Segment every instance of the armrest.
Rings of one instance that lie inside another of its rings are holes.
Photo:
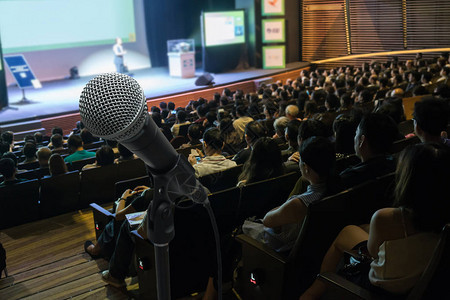
[[[339,275],[335,273],[323,273],[318,275],[318,279],[319,279],[330,285],[345,291],[353,295],[362,299],[380,300],[384,298],[371,292],[359,286]]]
[[[244,234],[241,234],[236,236],[236,240],[240,243],[242,244],[246,244],[255,248],[276,260],[284,264],[285,263],[287,262],[287,258],[281,255],[280,254],[269,247],[250,237]]]
[[[115,213],[112,213],[99,205],[95,203],[91,203],[90,206],[99,213],[105,215],[107,217],[115,218]]]

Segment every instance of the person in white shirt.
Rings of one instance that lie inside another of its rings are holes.
[[[205,156],[201,160],[197,161],[196,155],[192,154],[189,155],[188,159],[195,171],[195,175],[197,178],[200,177],[218,172],[231,168],[237,165],[234,161],[226,158],[222,155],[222,150],[224,146],[223,140],[221,139],[220,130],[216,128],[211,128],[206,130],[203,136],[203,149]]]

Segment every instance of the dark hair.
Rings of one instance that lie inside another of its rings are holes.
[[[167,108],[167,103],[163,101],[162,100],[159,104],[160,109],[162,110],[166,110]]]
[[[17,167],[18,163],[18,157],[12,152],[7,152],[3,154],[2,158],[9,158],[13,160],[16,167]]]
[[[318,174],[322,178],[327,178],[332,175],[334,171],[335,159],[335,152],[333,144],[328,139],[323,137],[313,136],[303,141],[299,148],[299,152],[301,160],[301,162],[306,164]]]
[[[167,110],[162,110],[161,113],[161,117],[162,119],[166,119],[168,117],[169,113],[169,111]]]
[[[0,160],[0,172],[4,177],[4,179],[8,179],[12,177],[14,174],[16,169],[14,161],[10,158],[3,158],[1,159]]]
[[[95,140],[95,139],[91,132],[85,128],[81,131],[80,136],[82,140],[83,144],[89,144],[94,142]]]
[[[63,146],[63,139],[61,135],[59,134],[56,134],[52,135],[50,139],[52,144],[54,148],[58,148]]]
[[[442,131],[446,130],[449,118],[449,111],[448,104],[444,100],[433,98],[426,98],[421,101],[416,102],[414,106],[414,111],[413,116],[416,121],[418,126],[424,131],[429,134],[433,136],[439,136]]]
[[[206,115],[209,111],[209,108],[207,104],[204,104],[202,105],[197,108],[197,112],[199,116],[200,117],[202,118],[206,116]]]
[[[80,136],[75,134],[74,134],[70,136],[68,140],[68,147],[72,149],[76,149],[82,146],[82,140]]]
[[[177,112],[176,116],[179,122],[181,123],[185,122],[186,118],[186,116],[187,116],[185,111],[181,110],[177,111]]]
[[[404,120],[404,115],[403,106],[401,105],[402,101],[401,100],[399,101],[400,105],[396,104],[396,101],[395,103],[396,98],[389,98],[384,101],[383,101],[381,106],[377,109],[376,108],[376,113],[384,114],[388,115],[398,124]]]
[[[342,103],[341,107],[343,108],[347,108],[353,105],[353,100],[350,93],[346,93],[342,95],[340,99]]]
[[[8,143],[9,145],[13,144],[14,133],[11,131],[7,131],[2,133],[1,137],[3,141]]]
[[[333,130],[335,134],[335,149],[337,153],[346,154],[351,154],[355,153],[354,146],[354,138],[355,134],[358,124],[353,116],[344,114],[342,114],[337,116],[333,124]]]
[[[426,87],[422,86],[423,85],[420,85],[416,86],[413,90],[413,96],[418,96],[425,95],[429,94],[429,93]]]
[[[64,160],[60,154],[54,153],[56,154],[52,154],[49,159],[49,171],[52,176],[63,174],[67,173],[68,169],[67,170],[67,165],[65,164]]]
[[[2,154],[9,152],[10,148],[10,144],[8,142],[2,141],[0,139],[0,158]]]
[[[246,183],[255,182],[279,176],[283,174],[283,169],[281,151],[277,143],[272,139],[268,137],[260,137],[254,144],[249,158],[243,166],[243,170],[238,180],[246,180]]]
[[[257,121],[252,121],[248,123],[247,123],[245,127],[245,134],[247,135],[251,142],[253,145],[258,138],[263,137],[267,134],[263,125]]]
[[[361,98],[363,103],[371,102],[372,100],[372,96],[371,92],[367,89],[363,89],[360,93],[359,95]]]
[[[175,110],[175,103],[173,102],[168,102],[168,106],[167,104],[168,110],[173,111],[171,110]]]
[[[240,116],[242,117],[247,115],[247,107],[244,105],[240,105],[236,107],[236,113]]]
[[[214,126],[214,121],[218,120],[217,119],[217,115],[216,112],[210,111],[206,114],[206,118],[209,124],[209,126]]]
[[[42,143],[43,141],[43,136],[41,132],[35,132],[34,134],[34,138],[37,143]]]
[[[227,96],[228,97],[232,96],[231,95],[231,93],[230,89],[226,88],[223,89],[223,94]]]
[[[61,127],[56,127],[56,126],[52,128],[52,135],[55,134],[61,134],[59,135],[64,136],[63,131]]]
[[[109,165],[114,163],[114,157],[115,159],[114,152],[111,147],[107,145],[104,145],[96,151],[96,157],[97,165],[102,166],[104,166]]]
[[[152,120],[154,121],[157,126],[157,127],[161,128],[162,124],[161,114],[158,112],[153,112],[151,116],[152,116]]]
[[[277,108],[273,103],[269,102],[264,105],[266,110],[267,110],[270,116],[273,116],[278,109]]]
[[[152,106],[151,109],[152,114],[156,112],[159,113],[161,112],[161,109],[160,108],[156,106]]]
[[[36,153],[37,149],[36,144],[28,142],[26,142],[22,150],[25,157],[28,158],[34,158],[36,157]]]
[[[334,94],[328,94],[325,102],[328,103],[329,106],[331,110],[337,110],[340,106],[339,98]]]
[[[389,151],[392,146],[393,142],[399,137],[399,133],[397,125],[391,117],[387,115],[383,114],[373,113],[368,114],[364,115],[359,125],[360,134],[366,137],[370,148],[374,153],[379,154],[384,154]]]
[[[298,120],[295,119],[290,121],[287,124],[286,129],[285,129],[290,141],[293,145],[297,145],[297,139],[299,128],[302,122]]]
[[[450,181],[450,152],[447,146],[439,144],[431,144],[424,143],[409,146],[402,151],[398,160],[396,173],[395,206],[406,208],[411,214],[414,227],[418,230],[439,232],[445,224],[450,221],[450,204],[447,193],[442,191],[443,187],[447,186]]]
[[[298,141],[302,141],[302,142],[311,137],[316,136],[326,137],[326,131],[327,131],[325,126],[321,121],[312,119],[307,119],[309,120],[302,121],[299,127],[298,132]]]
[[[191,124],[188,128],[188,134],[191,138],[192,139],[196,141],[199,141],[202,136],[202,126],[199,124]]]
[[[223,141],[221,137],[221,133],[219,129],[215,128],[208,128],[203,135],[203,141],[210,147],[215,150],[216,150],[220,151],[223,147],[224,142]]]
[[[228,104],[228,97],[226,96],[221,96],[220,99],[220,103],[223,107],[224,106]]]

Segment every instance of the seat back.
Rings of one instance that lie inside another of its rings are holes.
[[[35,162],[31,162],[18,164],[17,168],[21,170],[32,170],[38,168],[39,168],[39,162],[37,161],[33,161]]]
[[[394,142],[391,148],[390,153],[394,154],[398,154],[405,148],[410,145],[420,143],[420,139],[416,136],[413,137],[399,140]]]
[[[348,155],[344,157],[337,159],[336,162],[335,168],[337,173],[339,174],[340,173],[346,169],[355,165],[361,162],[360,158],[354,154],[350,155]]]
[[[73,211],[77,210],[79,206],[80,178],[78,171],[73,171],[68,173],[41,179],[40,198],[40,217],[49,217]]]
[[[443,295],[449,295],[450,291],[448,283],[450,282],[450,224],[446,224],[443,229],[440,235],[440,238],[432,257],[427,267],[421,277],[409,294],[407,298],[408,300],[427,299],[438,299],[443,297]]]
[[[238,165],[226,170],[219,172],[200,177],[199,180],[202,185],[208,188],[211,193],[231,188],[236,186],[238,182],[238,178],[242,171],[242,165]]]
[[[131,179],[139,177],[146,176],[147,175],[147,171],[145,163],[140,159],[133,159],[131,160],[123,161],[118,163],[117,165],[118,171],[118,176],[117,180],[119,181]]]
[[[151,184],[150,178],[148,175],[144,176],[129,179],[125,180],[117,181],[115,184],[115,189],[114,187],[115,193],[115,199],[118,199],[122,195],[125,190],[129,189],[133,189],[138,186],[144,185],[145,186],[149,186],[150,188]]]
[[[32,180],[18,183],[11,185],[0,187],[0,229],[4,229],[37,220],[38,216],[39,182],[36,178]]]
[[[403,136],[407,136],[406,135],[414,132],[414,121],[411,119],[399,123],[398,126],[399,131]]]
[[[108,203],[113,201],[115,196],[114,191],[114,187],[117,180],[117,165],[115,164],[105,166],[89,169],[82,171],[80,177],[80,204],[81,208],[85,208],[89,206],[90,203],[94,203],[101,204]]]
[[[242,188],[241,193],[237,223],[242,224],[247,218],[255,216],[258,218],[262,218],[268,211],[284,203],[299,177],[299,173],[293,172],[278,177],[253,183],[246,185]]]
[[[191,152],[192,149],[197,149],[202,150],[202,144],[197,144],[199,145],[196,145],[184,148],[179,148],[175,151],[177,151],[177,153],[184,155],[186,157],[188,157]]]
[[[187,137],[188,131],[188,129],[191,124],[184,124],[186,125],[182,125],[179,127],[179,131],[178,135],[181,136]]]
[[[94,163],[96,161],[96,157],[90,157],[92,158],[88,158],[80,160],[74,161],[71,163],[67,163],[68,170],[71,171],[81,171],[82,169],[85,165]]]

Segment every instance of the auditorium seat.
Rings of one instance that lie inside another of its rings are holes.
[[[178,151],[176,152],[183,155],[187,157],[191,154],[191,150],[193,149],[197,149],[202,150],[202,144],[197,144],[199,145],[196,145],[184,148],[179,148],[175,151]]]
[[[340,230],[347,225],[369,223],[372,214],[378,209],[390,205],[394,174],[392,173],[365,183],[326,198],[309,206],[307,215],[293,248],[289,253],[277,253],[269,247],[245,235],[240,235],[236,238],[242,245],[242,269],[238,272],[237,289],[243,299],[297,299],[304,290],[311,285],[319,271],[323,257]],[[257,280],[256,284],[250,281],[252,273]]]
[[[77,210],[79,206],[80,178],[78,171],[73,171],[68,173],[41,179],[40,188],[40,217],[45,218]]]
[[[258,218],[262,218],[268,211],[280,205],[286,201],[289,194],[300,176],[298,172],[292,172],[281,176],[245,185],[242,189],[240,198],[238,222],[243,225],[244,220],[255,215]]]
[[[151,187],[151,181],[150,177],[147,175],[145,176],[137,177],[125,180],[117,181],[115,184],[115,189],[114,187],[115,193],[115,199],[116,199],[120,198],[124,191],[128,189],[133,189],[138,186],[146,186]]]
[[[210,271],[215,262],[215,253],[214,240],[210,222],[206,209],[199,204],[192,207],[181,209],[176,209],[174,214],[175,228],[175,236],[169,246],[171,286],[171,293],[174,298],[182,297],[197,292],[205,290]],[[154,247],[148,240],[144,240],[135,230],[133,234],[136,245],[136,262],[140,296],[144,299],[154,299],[156,295],[156,283]],[[210,194],[209,199],[217,221],[221,238],[230,233],[234,225],[231,221],[237,210],[239,198],[239,188],[233,188],[221,192]],[[225,249],[222,249],[222,257],[226,256]]]
[[[140,159],[132,159],[134,160],[129,160],[120,162],[117,164],[118,172],[118,176],[117,180],[119,181],[126,180],[147,175],[147,171],[145,163]]]
[[[16,176],[18,178],[30,180],[33,179],[39,179],[45,176],[46,176],[50,175],[49,170],[49,168],[38,168],[36,169],[28,170],[24,172],[17,173]]]
[[[36,178],[32,180],[21,182],[16,184],[0,187],[0,193],[1,197],[0,202],[0,229],[3,229],[34,221],[38,219],[39,213],[38,209],[39,189],[39,182]]]
[[[23,170],[30,170],[34,169],[39,168],[39,163],[38,161],[34,161],[34,162],[23,163],[19,163],[17,167],[18,169]]]
[[[90,203],[96,203],[100,204],[109,203],[113,201],[115,196],[114,193],[114,186],[117,181],[118,176],[117,173],[117,165],[115,164],[105,166],[89,169],[82,171],[80,175],[80,207],[84,208],[88,207]]]
[[[440,237],[431,259],[422,275],[411,291],[406,295],[391,295],[390,297],[384,293],[381,295],[375,292],[367,290],[357,285],[334,273],[326,273],[320,274],[318,278],[326,283],[332,288],[327,294],[331,297],[339,295],[341,299],[351,299],[355,298],[360,299],[441,299],[449,293],[448,283],[450,279],[450,224],[447,224],[440,233]]]
[[[96,157],[91,157],[89,158],[88,158],[71,162],[72,163],[67,163],[68,170],[71,171],[81,171],[81,170],[85,165],[94,163],[96,161]]]
[[[242,165],[238,165],[229,169],[200,177],[199,178],[200,183],[204,186],[208,188],[211,193],[231,188],[236,186],[238,182],[238,178],[242,171]]]

